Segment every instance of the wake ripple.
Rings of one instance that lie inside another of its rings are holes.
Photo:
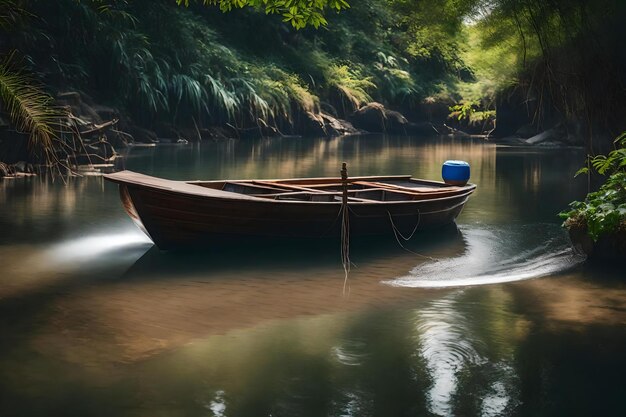
[[[574,252],[565,234],[558,225],[545,224],[526,226],[510,226],[498,229],[493,228],[465,226],[460,228],[466,247],[465,253],[456,257],[425,262],[411,270],[407,275],[383,282],[392,286],[434,288],[492,284],[531,279],[563,272],[579,264],[585,258]]]

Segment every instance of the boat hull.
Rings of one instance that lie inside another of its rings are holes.
[[[169,189],[161,189],[139,184],[119,183],[120,193],[124,208],[133,220],[154,242],[159,248],[163,250],[201,245],[218,245],[225,241],[248,238],[287,239],[299,238],[308,239],[340,238],[342,218],[341,213],[342,206],[340,202],[306,202],[253,199],[242,200],[191,194]],[[350,202],[348,206],[350,237],[385,235],[408,238],[414,231],[440,227],[452,223],[462,210],[473,189],[466,192],[443,198],[413,201],[383,202]]]

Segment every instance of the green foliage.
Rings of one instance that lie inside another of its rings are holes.
[[[449,107],[452,116],[456,117],[458,121],[469,120],[472,115],[476,110],[478,103],[471,101],[467,100],[463,100],[458,104]]]
[[[16,25],[26,13],[24,9],[20,7],[17,1],[13,0],[0,0],[0,29],[5,30],[9,29]]]
[[[613,128],[622,126],[611,119],[615,109],[623,104],[624,63],[626,56],[623,47],[623,41],[626,31],[623,22],[626,11],[626,3],[621,0],[599,0],[591,2],[584,0],[498,0],[477,2],[478,11],[483,10],[468,28],[468,48],[461,54],[465,62],[472,68],[478,84],[489,95],[499,91],[512,91],[513,85],[518,93],[526,94],[533,102],[535,123],[541,124],[543,114],[556,111],[564,121],[586,121],[592,127]]]
[[[60,0],[56,1],[4,0],[0,13],[0,29],[8,32],[6,44],[23,51],[44,81],[59,88],[77,88],[131,113],[135,120],[147,125],[166,120],[178,125],[235,124],[242,127],[261,120],[272,123],[290,123],[297,111],[315,109],[320,101],[353,108],[373,99],[391,107],[413,110],[423,100],[441,96],[459,103],[452,110],[456,117],[475,123],[493,118],[495,95],[520,81],[526,73],[533,76],[524,83],[546,90],[538,99],[572,93],[564,114],[573,113],[585,97],[575,84],[553,83],[549,76],[567,76],[573,72],[551,66],[563,47],[578,42],[586,34],[593,33],[615,8],[616,0],[601,0],[593,7],[583,0],[362,0],[355,2],[340,0]],[[266,14],[280,15],[283,19],[267,18]]]
[[[461,0],[412,2],[401,0],[365,0],[347,3],[339,0],[246,0],[230,1],[62,0],[51,2],[23,0],[20,4],[32,18],[20,27],[19,34],[11,42],[31,58],[32,65],[46,82],[61,89],[80,89],[100,101],[122,109],[136,121],[148,127],[158,122],[168,121],[176,125],[199,126],[228,123],[245,128],[261,121],[282,126],[291,124],[297,111],[316,111],[320,101],[343,107],[346,113],[369,101],[375,100],[390,106],[414,106],[426,97],[435,95],[466,67],[456,51],[462,39],[463,16],[473,2]],[[321,15],[328,20],[327,28],[318,31],[302,27],[326,24],[325,20],[316,20]],[[265,13],[282,15],[287,22],[266,18]],[[203,4],[217,5],[222,11],[241,10],[225,14]]]
[[[471,68],[473,79],[469,81],[458,80],[455,87],[464,100],[476,102],[482,100],[492,101],[498,92],[517,83],[517,77],[522,68],[522,46],[514,27],[510,26],[510,18],[498,22],[499,25],[507,25],[507,35],[503,35],[496,41],[492,38],[495,27],[482,20],[474,24],[464,27],[464,44],[460,52],[460,57],[467,66]]]
[[[590,166],[602,175],[609,174],[609,176],[599,190],[588,194],[583,202],[575,201],[569,204],[571,209],[558,214],[565,220],[564,227],[570,227],[577,224],[586,225],[589,234],[595,242],[600,236],[614,231],[621,227],[626,226],[626,131],[615,140],[616,148],[607,155],[599,155],[588,159]],[[589,167],[585,167],[578,171],[576,175],[583,173],[589,174]]]
[[[0,62],[0,102],[2,109],[8,113],[17,131],[29,134],[28,145],[30,151],[36,153],[49,163],[54,160],[54,149],[53,142],[56,138],[57,134],[53,126],[58,123],[63,114],[62,110],[52,107],[52,98],[35,85],[33,79],[20,71],[12,68],[12,55],[9,55],[4,61]]]
[[[405,69],[408,65],[408,60],[404,58],[397,58],[393,55],[379,51],[376,55],[376,61],[374,64],[374,73],[379,86],[388,101],[397,103],[405,101],[418,100],[422,92],[418,86],[414,75]]]
[[[193,10],[173,7],[163,2],[153,4],[147,9],[147,1],[118,2],[108,6],[104,13],[101,5],[90,3],[77,4],[70,0],[66,0],[63,5],[46,4],[37,12],[53,16],[68,11],[81,25],[55,28],[55,39],[73,44],[73,49],[53,48],[51,56],[55,63],[55,71],[80,88],[98,91],[114,104],[126,107],[136,120],[148,125],[157,120],[168,120],[178,125],[198,125],[230,123],[237,125],[253,125],[261,120],[268,123],[280,121],[291,122],[295,109],[316,110],[318,100],[296,74],[281,69],[279,65],[269,62],[256,62],[230,46]],[[94,31],[82,26],[93,26]],[[82,37],[77,35],[84,30]]]
[[[582,0],[545,2],[538,0],[362,0],[354,2],[339,0],[160,0],[156,1],[140,0],[61,0],[50,2],[6,0],[38,18],[30,20],[11,41],[32,59],[32,66],[51,84],[80,89],[132,113],[133,118],[147,126],[158,121],[200,125],[229,123],[247,127],[260,119],[270,123],[290,123],[298,110],[315,109],[321,100],[335,107],[347,103],[350,110],[370,100],[380,101],[387,106],[413,110],[425,99],[444,96],[459,103],[452,110],[455,116],[473,123],[493,119],[495,93],[516,83],[521,74],[540,59],[580,35],[588,24],[598,20],[595,6],[586,11]],[[17,21],[0,14],[0,23]],[[281,15],[283,20],[267,18],[266,14]],[[601,0],[603,6],[616,0]],[[323,25],[323,30],[311,29]]]
[[[626,132],[623,132],[614,142],[616,148],[607,155],[598,155],[590,159],[593,167],[599,174],[604,175],[608,173],[622,169],[626,169]]]
[[[330,87],[334,87],[356,108],[363,104],[372,100],[368,91],[376,88],[376,86],[372,81],[372,77],[363,77],[358,69],[352,69],[347,65],[330,64],[326,69],[324,76],[326,84]]]
[[[461,29],[463,25],[464,18],[474,10],[477,0],[424,0],[419,2],[408,0],[395,0],[391,2],[398,16],[398,26],[403,29],[403,34],[399,39],[404,45],[407,52],[410,56],[424,60],[434,60],[439,62],[441,68],[458,69],[464,66],[458,54]]]
[[[570,227],[576,224],[581,224],[586,225],[589,234],[595,242],[601,236],[615,231],[626,224],[626,172],[617,172],[608,177],[605,183],[595,192],[589,193],[584,201],[573,201],[570,205],[571,210],[560,213],[560,216],[565,220],[564,227]]]
[[[459,103],[449,107],[450,112],[451,112],[449,117],[456,118],[457,121],[466,121],[471,125],[495,119],[496,115],[495,110],[481,110],[485,106],[479,101],[462,99]]]
[[[265,121],[268,117],[271,119],[281,118],[290,121],[295,108],[307,112],[314,112],[318,111],[319,105],[319,98],[311,93],[298,76],[289,73],[275,66],[264,67],[260,66],[253,66],[250,71],[253,80],[249,94],[257,96],[252,98],[266,105],[266,112],[260,112]]]
[[[587,156],[586,166],[583,167],[576,172],[575,177],[582,174],[589,175],[591,167],[599,174],[604,175],[622,169],[626,169],[626,132],[624,132],[614,140],[615,149],[606,155]]]
[[[247,7],[262,8],[266,14],[278,14],[282,16],[284,22],[288,22],[292,26],[297,29],[302,29],[308,25],[318,28],[322,25],[326,25],[327,21],[324,16],[324,12],[327,8],[338,12],[342,10],[350,7],[347,1],[343,0],[202,0],[203,4],[218,5],[222,12],[229,12],[235,8],[242,8]],[[182,5],[189,6],[191,0],[176,0],[177,4]]]

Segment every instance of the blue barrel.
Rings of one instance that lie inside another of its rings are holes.
[[[443,163],[442,170],[442,177],[445,183],[451,185],[457,185],[461,186],[466,184],[470,177],[470,167],[468,163],[464,161],[452,160],[448,160]]]

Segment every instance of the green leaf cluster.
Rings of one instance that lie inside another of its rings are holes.
[[[251,7],[261,9],[267,14],[277,14],[282,16],[284,22],[291,24],[295,29],[301,29],[307,26],[312,26],[317,28],[328,23],[324,16],[324,12],[327,8],[338,12],[342,10],[350,7],[347,1],[343,0],[201,0],[204,5],[217,5],[222,12],[229,12],[236,8]],[[190,0],[176,0],[177,4],[188,6],[190,5]]]
[[[580,169],[576,174],[577,175],[589,173],[589,166],[602,175],[621,169],[626,169],[626,132],[623,132],[614,142],[616,148],[607,155],[603,155],[589,156],[587,166]]]
[[[610,176],[597,192],[589,193],[584,201],[573,201],[570,205],[571,210],[560,213],[560,216],[565,220],[564,227],[570,227],[578,224],[586,226],[589,234],[595,242],[603,235],[609,234],[626,225],[626,173],[622,172],[618,172]]]
[[[575,225],[585,225],[592,240],[597,241],[600,236],[613,232],[620,228],[626,228],[626,131],[615,140],[617,148],[606,155],[600,155],[588,158],[588,166],[578,171],[576,175],[585,174],[590,175],[590,168],[596,170],[600,175],[610,174],[599,190],[588,194],[584,201],[575,201],[570,204],[570,210],[559,213],[561,218],[565,219],[564,227],[571,227]]]

